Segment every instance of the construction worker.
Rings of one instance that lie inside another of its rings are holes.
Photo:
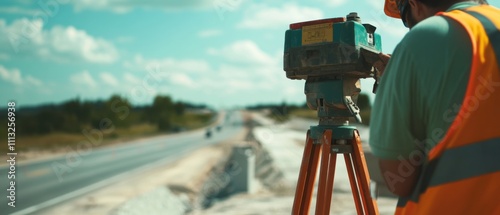
[[[382,55],[381,65],[375,66],[380,70],[384,70],[371,113],[370,136],[370,144],[373,154],[380,158],[380,167],[388,188],[400,197],[395,214],[500,214],[500,134],[500,9],[473,1],[447,0],[386,0],[384,10],[387,16],[401,19],[404,25],[411,29],[397,46],[391,56]]]

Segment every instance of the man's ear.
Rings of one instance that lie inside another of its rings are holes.
[[[426,16],[424,14],[423,5],[421,3],[416,0],[409,0],[410,8],[412,14],[418,21],[423,20],[421,19]]]

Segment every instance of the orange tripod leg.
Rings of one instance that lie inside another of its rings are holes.
[[[293,215],[299,215],[308,214],[309,209],[311,201],[312,191],[313,193],[314,184],[318,162],[320,149],[320,145],[313,144],[313,139],[309,137],[310,131],[308,131],[306,140],[306,144],[304,148],[304,152],[298,179],[292,212]]]
[[[333,188],[334,177],[336,160],[336,154],[331,152],[332,134],[332,130],[326,130],[323,135],[322,144],[322,151],[320,173],[320,178],[318,188],[316,207],[316,214],[318,215],[329,214],[330,211],[331,199]]]
[[[344,153],[344,158],[346,165],[350,183],[352,193],[356,208],[357,213],[358,215],[363,214],[364,214],[361,200],[360,198],[358,186],[359,184],[356,180],[356,176],[354,172],[353,159],[352,161],[351,153]]]
[[[309,170],[308,177],[306,183],[306,189],[304,193],[304,197],[305,201],[303,201],[302,212],[301,214],[308,214],[312,197],[312,196],[314,189],[314,184],[316,176],[317,167],[318,167],[321,145],[317,144],[313,144],[313,148],[312,152],[313,154],[311,166]]]
[[[376,201],[371,197],[369,188],[370,178],[363,151],[359,134],[357,130],[354,131],[353,152],[354,166],[356,174],[361,197],[362,199],[364,208],[367,214],[372,215],[378,215],[378,209]]]
[[[333,193],[334,178],[335,170],[337,155],[336,153],[332,153],[330,159],[330,168],[328,173],[328,177],[326,191],[325,202],[326,202],[324,210],[323,210],[325,214],[329,214],[330,211],[331,201]],[[331,149],[328,150],[331,151]]]
[[[294,215],[303,215],[308,214],[313,192],[315,178],[319,160],[320,148],[322,153],[321,158],[321,165],[316,206],[316,215],[329,214],[332,196],[336,159],[336,153],[331,153],[333,137],[332,130],[325,130],[320,144],[314,144],[314,140],[310,138],[308,130],[302,162],[299,174],[292,213]],[[344,153],[344,156],[355,203],[357,212],[359,214],[378,215],[378,208],[375,200],[371,198],[369,187],[370,179],[363,151],[361,145],[361,141],[357,130],[354,130],[353,139],[348,142],[352,147],[352,152]]]

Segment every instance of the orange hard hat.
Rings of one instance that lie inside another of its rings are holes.
[[[400,12],[398,8],[398,2],[396,1],[402,1],[400,0],[385,0],[384,11],[387,16],[395,18],[401,18],[400,16]]]

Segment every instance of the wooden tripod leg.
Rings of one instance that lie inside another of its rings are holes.
[[[371,215],[375,215],[379,213],[376,201],[371,196],[369,188],[370,178],[363,151],[359,134],[357,130],[354,131],[353,151],[354,167],[357,179],[358,186],[363,203],[364,208],[367,214]]]
[[[310,138],[310,131],[308,131],[302,159],[301,167],[299,173],[294,201],[292,212],[293,215],[299,215],[308,214],[309,209],[312,195],[318,162],[320,147],[320,145],[313,144],[313,139]]]
[[[302,206],[301,205],[302,210],[301,215],[305,215],[309,214],[310,203],[311,203],[314,187],[316,176],[317,168],[318,166],[320,153],[321,145],[317,144],[311,144],[313,145],[312,154],[313,157],[311,159],[312,162],[309,169],[304,195],[304,200]]]
[[[358,184],[356,176],[354,172],[355,170],[353,165],[354,165],[352,158],[350,153],[344,153],[344,159],[345,161],[348,174],[352,193],[356,208],[357,213],[358,215],[363,214],[364,214],[363,208],[358,187],[359,183]]]
[[[323,133],[322,147],[322,151],[320,172],[320,176],[318,188],[316,207],[316,214],[318,215],[329,214],[330,211],[331,199],[333,188],[334,177],[336,160],[336,154],[331,152],[332,134],[332,130],[328,130]]]

